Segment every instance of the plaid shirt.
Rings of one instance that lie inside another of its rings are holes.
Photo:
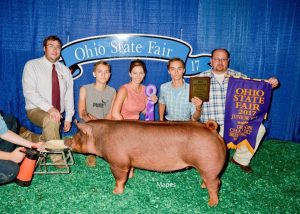
[[[166,106],[166,114],[165,118],[170,121],[187,121],[191,120],[191,116],[195,111],[195,106],[190,102],[189,101],[189,84],[184,82],[183,86],[179,88],[173,88],[172,86],[172,82],[169,82],[162,84],[160,88],[160,92],[159,103],[167,105]]]
[[[229,77],[225,77],[221,85],[217,80],[216,80],[212,71],[208,70],[203,72],[196,76],[203,77],[211,77],[210,88],[209,102],[204,102],[202,106],[202,110],[200,120],[201,122],[205,122],[210,119],[214,120],[220,125],[224,125],[225,110],[225,106],[226,96],[229,79]],[[228,69],[226,73],[228,75],[233,76],[246,77],[246,75],[231,69]]]

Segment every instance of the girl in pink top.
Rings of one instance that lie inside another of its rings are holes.
[[[138,120],[139,118],[139,114],[145,110],[147,97],[146,98],[145,90],[145,86],[143,85],[140,86],[140,90],[136,91],[131,87],[130,83],[128,83],[122,86],[123,87],[127,90],[127,97],[124,101],[121,110],[121,114],[124,119],[133,119]]]
[[[131,80],[130,82],[120,87],[117,94],[112,110],[112,117],[114,120],[131,119],[138,120],[141,112],[145,114],[145,110],[147,101],[147,97],[145,93],[145,86],[141,84],[145,76],[146,72],[146,67],[143,61],[139,60],[132,61],[130,66],[129,73]],[[151,98],[152,102],[156,103],[158,99],[156,95],[152,95]],[[129,173],[129,178],[133,177],[134,169],[132,167]]]
[[[145,86],[141,84],[145,76],[146,72],[146,67],[143,61],[139,60],[135,60],[131,62],[129,73],[131,78],[130,82],[120,87],[117,94],[112,110],[112,116],[114,120],[131,119],[138,120],[140,113],[145,113],[145,110],[147,101],[147,97],[145,93]],[[152,95],[151,99],[155,104],[158,99],[156,95]]]

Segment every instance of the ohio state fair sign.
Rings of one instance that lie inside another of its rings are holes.
[[[64,45],[61,52],[61,60],[71,71],[74,79],[78,78],[82,73],[82,69],[81,65],[94,62],[100,60],[136,59],[137,58],[141,59],[163,61],[167,62],[170,58],[179,57],[186,63],[186,68],[185,77],[192,76],[210,68],[209,64],[210,60],[210,54],[205,54],[191,55],[192,51],[191,45],[184,41],[176,38],[155,35],[141,34],[110,34],[112,35],[107,35],[83,38],[81,39],[75,40]]]

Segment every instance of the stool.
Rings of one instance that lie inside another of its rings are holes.
[[[36,166],[34,174],[65,174],[70,173],[70,168],[69,166],[74,164],[74,161],[72,153],[70,149],[68,148],[64,148],[66,149],[52,150],[44,150],[39,153],[41,153],[36,163]],[[58,154],[62,156],[63,163],[53,163],[50,158],[51,153],[52,154]],[[57,167],[61,165],[61,168]]]

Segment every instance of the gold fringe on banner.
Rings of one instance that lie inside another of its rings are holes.
[[[268,80],[264,79],[251,78],[247,77],[236,76],[227,74],[224,74],[226,75],[224,76],[229,78],[230,77],[238,79],[239,78],[247,80],[262,81],[268,82]]]

